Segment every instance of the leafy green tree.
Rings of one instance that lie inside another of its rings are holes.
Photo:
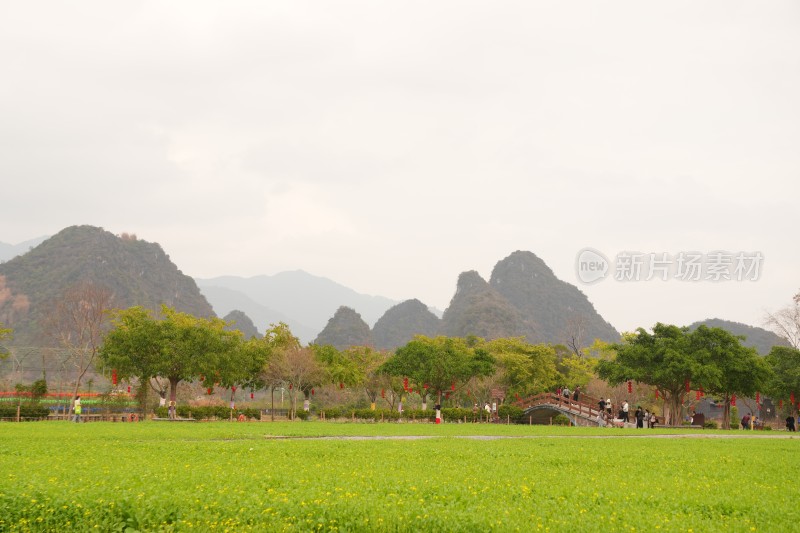
[[[12,335],[12,329],[8,328],[4,328],[3,323],[0,323],[0,343],[5,339],[10,339]],[[8,352],[0,345],[0,360],[4,359],[8,357]]]
[[[495,358],[498,373],[496,381],[506,389],[507,395],[516,395],[525,396],[539,393],[555,385],[557,377],[555,349],[551,346],[546,344],[529,344],[521,338],[502,338],[485,342],[482,346]]]
[[[169,399],[176,402],[178,385],[181,381],[192,380],[202,376],[223,383],[232,383],[240,378],[241,364],[241,355],[248,351],[240,349],[241,333],[237,331],[228,331],[226,322],[217,318],[199,318],[162,305],[162,319],[155,319],[148,310],[138,307],[116,311],[113,320],[113,328],[106,337],[100,352],[100,358],[104,367],[116,369],[120,378],[137,377],[142,382],[156,376],[164,376],[170,383]]]
[[[384,391],[385,398],[385,389],[383,381],[379,373],[380,366],[387,361],[391,354],[390,352],[374,350],[370,347],[351,347],[342,353],[359,371],[359,379],[358,384],[362,386],[373,407],[376,405],[378,396]]]
[[[381,371],[394,376],[409,377],[409,387],[422,392],[424,400],[428,393],[435,395],[440,404],[444,393],[476,376],[489,376],[494,372],[495,360],[485,348],[469,346],[466,340],[460,338],[440,337],[432,338],[418,336],[396,351],[394,356],[381,366]]]
[[[771,378],[766,390],[773,398],[790,400],[794,398],[790,411],[794,417],[797,412],[798,402],[800,402],[800,349],[775,345],[765,359],[772,370]]]
[[[741,339],[722,329],[702,326],[691,332],[686,328],[656,323],[651,334],[640,327],[635,333],[623,335],[623,342],[613,346],[617,356],[612,360],[600,360],[597,365],[597,375],[614,386],[629,380],[653,386],[664,398],[668,408],[665,414],[672,425],[679,424],[684,399],[691,386],[722,398],[726,404],[724,425],[728,425],[730,399],[735,394],[750,395],[766,385],[770,372],[767,366],[758,357],[754,349],[746,348],[741,345]]]
[[[364,378],[364,374],[363,369],[358,366],[354,360],[346,355],[347,350],[341,351],[331,345],[324,345],[312,344],[310,347],[315,357],[320,364],[326,375],[325,381],[328,383],[350,386],[360,385]]]
[[[723,419],[723,429],[730,429],[730,405],[732,396],[753,397],[758,391],[765,390],[772,371],[766,361],[759,356],[755,348],[744,347],[741,342],[745,338],[736,336],[721,328],[702,325],[689,334],[692,352],[702,363],[706,370],[703,378],[695,382],[695,387],[702,387],[705,393],[710,394],[722,399],[724,404]]]
[[[681,406],[686,392],[686,384],[700,372],[700,364],[692,353],[686,328],[658,323],[653,327],[653,333],[649,333],[643,328],[638,328],[635,333],[623,337],[623,342],[613,345],[617,356],[612,360],[602,360],[597,363],[597,375],[615,386],[628,380],[632,380],[655,386],[665,399],[668,410],[667,416],[670,424],[675,425],[680,423]]]

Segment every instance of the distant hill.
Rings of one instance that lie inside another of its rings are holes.
[[[42,335],[41,324],[49,302],[61,296],[67,288],[81,281],[89,281],[109,287],[114,295],[114,306],[122,308],[138,305],[155,310],[164,304],[197,316],[215,316],[212,308],[200,293],[194,281],[180,271],[158,244],[142,241],[131,235],[116,236],[100,228],[91,226],[74,226],[65,229],[43,242],[32,250],[0,265],[0,273],[6,290],[12,296],[0,302],[0,321],[14,328],[14,343],[36,345],[48,343],[46,337]]]
[[[744,336],[746,339],[742,344],[749,347],[754,347],[760,355],[767,355],[771,350],[773,346],[791,346],[787,341],[773,332],[759,327],[750,326],[745,324],[716,318],[712,318],[690,324],[689,329],[693,330],[702,325],[709,327],[718,327],[738,336]]]
[[[324,345],[331,345],[341,350],[354,346],[374,346],[374,344],[369,326],[356,311],[348,307],[342,306],[336,312],[323,329],[314,341],[315,344]]]
[[[398,303],[385,297],[364,295],[326,278],[315,276],[301,270],[287,272],[283,272],[270,276],[265,275],[247,278],[228,276],[206,279],[195,279],[198,285],[216,311],[223,314],[233,309],[241,309],[251,316],[262,332],[267,325],[253,309],[242,307],[242,296],[266,309],[283,316],[295,335],[306,343],[325,327],[328,320],[342,305],[357,310],[368,324],[373,324],[391,307]],[[228,289],[223,292],[215,289]],[[229,292],[236,291],[238,295]]]
[[[441,326],[441,321],[427,306],[417,299],[405,301],[390,308],[375,324],[372,330],[372,335],[375,342],[376,348],[391,350],[406,344],[416,335],[436,336]]]
[[[246,314],[252,321],[259,332],[264,333],[272,324],[285,323],[289,326],[293,334],[304,343],[310,342],[318,333],[321,328],[315,329],[301,323],[285,314],[260,304],[241,292],[234,290],[216,286],[206,286],[200,288],[201,292],[212,305],[216,313],[221,316],[238,310]]]
[[[516,251],[497,263],[493,270],[490,281],[491,287],[508,301],[524,318],[527,329],[520,331],[531,342],[545,342],[565,345],[574,336],[580,345],[587,346],[596,338],[611,342],[619,341],[620,336],[613,326],[603,319],[585,295],[575,286],[558,279],[544,261],[531,252],[525,251]]]
[[[474,270],[459,274],[455,294],[440,320],[418,300],[409,300],[391,308],[375,324],[371,334],[377,347],[391,349],[404,345],[416,334],[466,337],[472,335],[488,339],[507,337],[524,337],[531,343],[575,344],[580,348],[588,346],[597,338],[611,342],[619,341],[620,334],[600,316],[586,296],[576,287],[558,279],[544,262],[531,252],[517,251],[495,264],[489,283]]]
[[[29,240],[15,245],[0,242],[0,263],[7,261],[19,255],[26,253],[40,244],[49,237],[44,236],[38,238]]]
[[[256,338],[261,338],[264,336],[259,333],[256,327],[250,318],[244,313],[238,310],[234,310],[227,314],[223,319],[228,322],[232,322],[232,326],[228,329],[241,331],[245,339]]]
[[[443,316],[441,330],[447,336],[465,337],[471,335],[489,339],[522,335],[530,329],[521,314],[501,295],[495,290],[475,271],[461,273],[458,279],[456,292]]]

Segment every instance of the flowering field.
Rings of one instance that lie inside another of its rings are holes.
[[[635,438],[664,432],[526,426],[302,423],[86,424],[46,423],[0,424],[0,531],[126,530],[209,531],[283,530],[396,531],[710,531],[796,531],[800,515],[796,503],[800,494],[794,477],[800,466],[800,440],[758,433],[744,438]],[[429,435],[433,438],[403,438],[408,435]],[[386,438],[351,438],[358,435]]]

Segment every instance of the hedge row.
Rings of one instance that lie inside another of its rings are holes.
[[[231,416],[231,411],[229,407],[225,406],[195,406],[179,405],[176,410],[177,416],[181,418],[190,418],[199,420],[216,418],[219,419],[229,419]],[[259,409],[249,408],[237,409],[233,412],[233,418],[238,418],[238,416],[243,414],[247,419],[257,419],[261,416]],[[169,418],[168,407],[158,407],[155,411],[158,418]]]
[[[435,418],[435,411],[431,409],[423,410],[405,410],[402,414],[394,410],[385,409],[351,408],[338,406],[322,409],[315,413],[319,419],[353,419],[375,421],[395,421],[400,419],[433,422]],[[181,418],[206,419],[229,419],[231,415],[230,409],[225,406],[194,406],[181,405],[177,407],[177,416]],[[481,410],[475,415],[471,409],[461,408],[445,408],[440,411],[445,422],[471,421],[475,418],[485,420],[487,414]],[[522,422],[523,410],[517,407],[508,405],[501,405],[498,409],[498,416],[501,422],[509,420],[514,423]],[[235,419],[242,414],[249,419],[260,419],[260,409],[247,408],[235,410],[233,414]],[[168,407],[158,407],[155,411],[158,418],[168,418]],[[296,413],[299,419],[307,419],[309,414],[301,410]]]
[[[20,416],[23,418],[47,418],[50,413],[48,407],[29,405],[25,405],[23,404],[20,409]],[[17,414],[17,405],[0,405],[0,418],[16,418]]]
[[[339,418],[378,421],[382,420],[395,421],[400,419],[435,422],[435,411],[431,409],[423,410],[416,409],[412,410],[405,410],[402,414],[395,410],[381,409],[372,410],[367,408],[332,407],[319,410],[318,418],[335,419]],[[481,410],[475,415],[471,409],[463,408],[443,408],[441,412],[443,421],[450,422],[469,421],[486,419],[486,413]],[[514,423],[522,422],[523,410],[517,407],[508,405],[501,405],[498,409],[498,416],[501,422],[509,420]]]

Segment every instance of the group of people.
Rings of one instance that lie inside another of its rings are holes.
[[[603,399],[601,398],[598,402],[599,413],[597,419],[599,425],[614,424],[615,422],[620,425],[631,422],[631,418],[630,405],[627,400],[623,401],[616,413],[613,410],[613,406],[611,398]],[[657,421],[657,417],[654,411],[637,406],[637,408],[633,415],[637,428],[652,428],[656,427]],[[556,392],[558,396],[577,402],[581,396],[580,386],[576,386],[573,392],[566,386],[557,388]]]
[[[643,409],[639,405],[633,415],[637,428],[652,428],[656,427],[657,419],[655,412],[648,409]],[[625,400],[618,410],[616,419],[621,426],[630,422],[630,404]],[[601,399],[598,403],[600,413],[604,415],[598,419],[610,419],[612,415],[612,403],[610,398],[605,400]]]
[[[569,386],[567,386],[557,388],[557,395],[562,396],[567,399],[571,399],[576,402],[579,401],[580,396],[581,392],[580,390],[580,386],[576,386],[574,391],[570,391]]]
[[[749,413],[742,416],[741,423],[742,429],[747,430],[761,429],[763,426],[763,422],[759,419],[757,415],[752,415]],[[788,419],[787,421],[787,429],[788,427]]]

